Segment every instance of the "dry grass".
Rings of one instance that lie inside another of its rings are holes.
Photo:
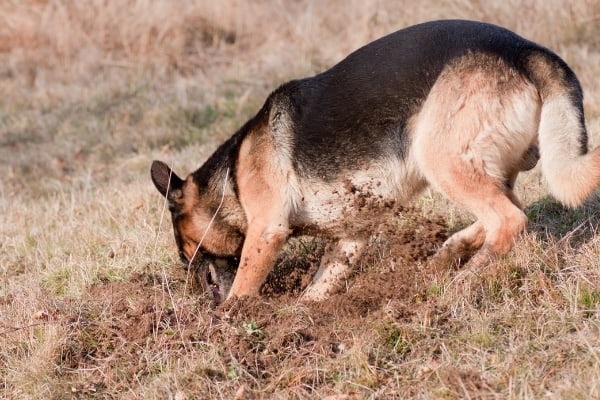
[[[600,142],[600,1],[387,1],[270,1],[140,0],[133,2],[94,0],[4,0],[0,2],[0,354],[1,398],[231,398],[243,387],[248,398],[312,398],[348,394],[352,398],[600,398],[600,244],[597,197],[578,210],[566,210],[550,199],[536,170],[520,179],[519,190],[532,224],[513,252],[467,293],[455,291],[448,277],[432,282],[426,300],[402,305],[413,310],[411,318],[396,317],[397,305],[365,319],[365,329],[355,330],[332,323],[330,337],[340,339],[335,357],[316,347],[309,352],[302,338],[293,337],[287,348],[273,326],[253,325],[250,317],[221,319],[201,308],[203,303],[181,285],[168,219],[160,225],[163,205],[150,182],[147,171],[152,158],[166,159],[182,172],[196,168],[218,144],[258,108],[268,91],[287,78],[308,75],[329,66],[353,49],[381,35],[407,25],[436,18],[472,18],[501,24],[554,49],[568,61],[581,79],[586,95],[586,115],[596,144]],[[263,378],[219,338],[232,331],[241,342],[263,349],[250,354],[278,359],[277,372]],[[147,288],[151,307],[162,316],[148,337],[117,338],[114,332],[127,332],[121,324],[142,324],[145,313],[133,307],[143,295],[137,288]],[[426,212],[445,215],[453,228],[469,218],[433,194],[419,200]],[[270,306],[299,332],[315,323],[303,305]],[[111,289],[132,308],[124,313],[91,296],[98,287]],[[280,338],[281,354],[269,353],[273,338]],[[135,276],[152,277],[151,282],[137,282]]]

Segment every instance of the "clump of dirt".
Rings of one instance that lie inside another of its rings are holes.
[[[65,305],[65,322],[70,333],[61,350],[59,371],[86,371],[85,380],[78,389],[83,393],[86,388],[96,394],[115,386],[115,380],[123,384],[155,375],[157,366],[148,361],[154,356],[168,354],[172,357],[193,352],[199,342],[218,347],[223,366],[236,361],[252,377],[246,385],[257,388],[280,374],[282,366],[306,371],[293,379],[298,386],[314,385],[317,378],[304,366],[309,357],[336,358],[365,326],[381,327],[373,331],[384,336],[383,342],[393,342],[399,356],[409,351],[411,347],[396,343],[399,334],[393,323],[413,319],[415,312],[414,303],[425,304],[432,270],[428,267],[427,259],[448,235],[442,219],[427,219],[414,210],[378,226],[365,253],[338,291],[322,302],[301,302],[298,298],[311,280],[326,246],[324,239],[304,237],[291,241],[283,253],[274,271],[263,286],[260,297],[229,301],[217,307],[200,288],[190,286],[193,281],[182,268],[174,267],[161,274],[146,273],[132,275],[128,281],[102,280],[88,289],[83,298]],[[228,371],[217,368],[201,367],[207,380],[226,380]]]
[[[326,243],[323,239],[316,237],[300,237],[291,239],[284,249],[278,260],[273,272],[269,275],[266,281],[261,288],[261,295],[265,297],[270,298],[286,295],[293,297],[298,297],[311,281],[314,274],[318,268],[321,258],[324,252]]]
[[[345,289],[331,297],[327,302],[317,303],[313,305],[323,312],[340,313],[347,315],[364,316],[391,300],[409,301],[415,297],[421,295],[429,287],[428,283],[435,271],[431,270],[426,261],[447,237],[447,231],[441,219],[429,219],[413,214],[406,214],[401,226],[396,223],[386,223],[378,226],[379,233],[374,237],[359,261],[359,267],[346,283]]]

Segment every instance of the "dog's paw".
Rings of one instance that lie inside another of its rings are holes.
[[[448,287],[459,295],[466,296],[474,292],[475,289],[482,284],[484,276],[487,272],[488,268],[497,257],[492,253],[485,249],[481,249],[465,264],[463,268],[457,270]]]
[[[325,300],[329,295],[331,289],[328,285],[310,284],[302,294],[300,298],[301,302],[319,302]]]

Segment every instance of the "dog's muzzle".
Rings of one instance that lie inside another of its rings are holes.
[[[207,258],[201,262],[197,270],[197,276],[203,289],[216,304],[220,304],[226,299],[228,295],[234,280],[238,265],[237,259],[217,258],[213,260]]]

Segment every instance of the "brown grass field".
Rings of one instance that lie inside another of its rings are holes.
[[[220,0],[0,0],[0,398],[13,399],[408,399],[600,399],[600,198],[597,194],[579,209],[566,209],[550,197],[537,169],[520,176],[517,189],[531,222],[526,233],[509,256],[497,262],[466,291],[452,285],[453,271],[432,276],[426,260],[446,236],[469,223],[469,216],[427,191],[412,207],[374,233],[370,249],[342,291],[321,304],[306,304],[296,301],[323,251],[322,239],[306,237],[290,242],[259,298],[240,301],[214,309],[179,264],[169,218],[149,176],[150,162],[157,158],[171,163],[180,174],[190,172],[257,110],[268,93],[283,81],[320,72],[365,43],[407,25],[439,18],[468,18],[497,23],[555,50],[574,68],[584,86],[586,118],[593,143],[600,144],[600,0],[425,0],[419,1],[389,0]]]

